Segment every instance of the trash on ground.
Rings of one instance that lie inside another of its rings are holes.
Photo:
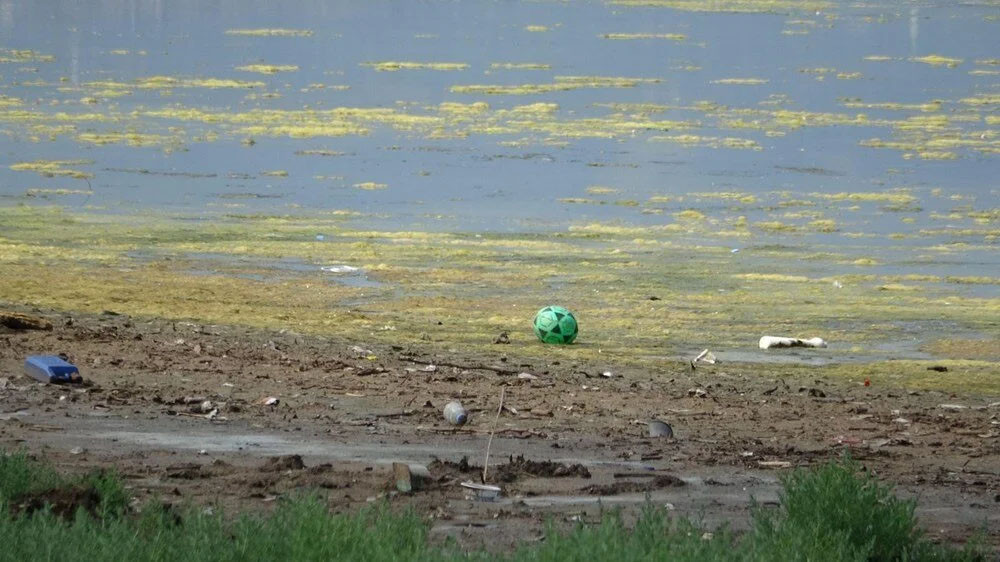
[[[494,344],[510,344],[509,333],[503,330],[493,341]]]
[[[672,438],[674,435],[672,428],[668,423],[658,420],[651,420],[648,425],[650,437],[665,437]]]
[[[530,373],[524,372],[517,374],[517,378],[521,380],[534,380],[538,379],[538,377]]]
[[[817,337],[806,339],[786,337],[764,336],[759,339],[759,345],[760,349],[795,347],[824,348],[827,347],[827,343],[822,339]]]
[[[468,481],[460,483],[460,486],[466,489],[466,494],[467,498],[482,501],[495,501],[499,496],[502,490],[497,486],[480,484]]]
[[[77,367],[57,356],[30,356],[26,358],[24,366],[27,375],[36,380],[46,383],[75,383],[82,382],[82,378]]]
[[[350,351],[359,356],[364,357],[370,356],[374,355],[374,352],[368,349],[366,349],[356,345],[349,347]]]
[[[692,388],[688,390],[688,396],[693,397],[704,398],[708,397],[708,391],[703,388],[698,387],[696,388]]]
[[[0,311],[0,325],[15,330],[52,330],[52,324],[48,321],[42,318],[18,313]]]
[[[321,270],[332,273],[348,273],[355,272],[359,270],[359,268],[347,265],[339,264],[338,265],[322,266]]]
[[[301,456],[296,453],[291,455],[273,456],[267,458],[259,470],[266,472],[282,472],[290,470],[302,470],[306,468],[303,460]]]
[[[86,452],[86,449],[82,447],[78,446],[74,447],[70,450],[70,454],[74,455],[78,455],[83,453]]]
[[[445,405],[443,412],[444,417],[450,424],[458,426],[464,425],[468,420],[468,413],[459,401],[452,401]]]
[[[409,493],[421,489],[431,478],[428,468],[422,465],[395,462],[392,464],[394,485],[397,490],[402,493]]]
[[[792,467],[792,463],[788,461],[758,461],[758,466],[766,468],[788,468]]]
[[[276,397],[264,397],[257,400],[256,404],[267,406],[275,406],[280,403],[280,399]]]
[[[705,349],[689,362],[693,371],[696,367],[696,364],[700,362],[708,364],[714,364],[718,361],[714,354],[707,349]]]
[[[604,378],[613,378],[614,374],[610,371],[605,371],[601,373],[601,376]]]

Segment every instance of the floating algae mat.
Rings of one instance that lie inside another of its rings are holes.
[[[572,4],[524,1],[485,11],[477,3],[366,3],[342,12],[311,4],[284,11],[258,0],[222,12],[184,5],[145,8],[114,0],[84,11],[68,0],[19,5],[0,19],[0,263],[4,300],[83,310],[105,309],[300,330],[486,348],[499,331],[515,329],[555,294],[581,315],[582,339],[559,354],[651,363],[711,346],[718,353],[750,347],[763,332],[824,337],[832,346],[810,356],[824,361],[907,360],[996,361],[976,351],[998,338],[1000,199],[995,180],[1000,138],[995,6],[768,0],[623,0]],[[320,269],[334,263],[358,269],[350,283]],[[110,303],[108,286],[122,289]]]

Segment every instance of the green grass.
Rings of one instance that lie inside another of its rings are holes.
[[[481,551],[465,552],[452,542],[439,547],[428,542],[428,525],[412,512],[394,513],[384,504],[349,514],[331,514],[322,496],[306,495],[285,501],[269,516],[246,515],[233,519],[192,506],[180,513],[154,503],[135,513],[128,512],[128,496],[119,477],[108,472],[69,479],[19,453],[0,456],[0,539],[2,560],[231,560],[494,560],[506,557]],[[663,509],[647,506],[631,529],[618,512],[607,513],[599,524],[581,524],[566,532],[549,525],[544,542],[525,544],[505,558],[520,561],[612,560],[733,561],[808,560],[865,561],[986,560],[986,551],[972,542],[961,549],[932,544],[919,531],[914,513],[915,502],[894,497],[891,488],[860,472],[855,463],[846,460],[813,470],[793,472],[786,480],[779,510],[755,509],[750,532],[739,537],[723,528],[706,535],[705,530],[691,520],[670,517]],[[74,516],[60,517],[45,509],[29,515],[12,515],[9,507],[28,495],[66,486],[91,486],[101,496],[98,514],[79,509]]]

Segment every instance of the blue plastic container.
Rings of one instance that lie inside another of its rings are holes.
[[[79,382],[82,380],[77,367],[72,364],[65,361],[57,356],[30,356],[26,359],[24,367],[27,375],[41,382],[50,383]]]

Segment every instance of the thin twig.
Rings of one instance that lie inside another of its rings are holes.
[[[494,422],[491,430],[485,455],[482,480],[483,484],[485,484],[487,480],[487,475],[489,455],[492,442],[496,429],[497,423],[503,409],[505,390],[506,387],[502,387],[500,399],[500,402]]]

